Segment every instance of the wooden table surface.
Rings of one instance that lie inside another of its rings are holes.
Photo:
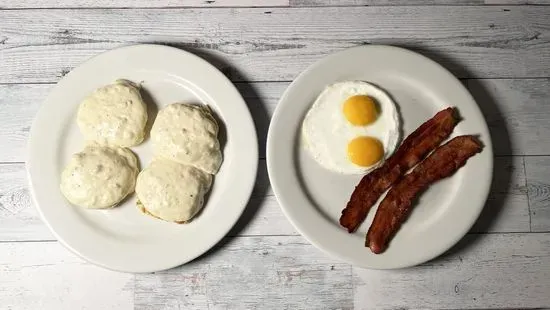
[[[549,0],[203,0],[41,0],[0,0],[0,309],[383,309],[438,308],[442,309],[535,308],[550,307],[550,10]],[[197,53],[221,69],[236,84],[250,107],[260,136],[260,159],[257,185],[243,217],[221,244],[190,264],[164,272],[137,275],[112,272],[87,263],[61,246],[40,220],[30,198],[25,170],[26,142],[34,115],[52,86],[72,68],[100,52],[128,44],[153,42],[171,45]],[[482,215],[470,233],[446,255],[418,267],[394,271],[361,270],[326,256],[301,237],[284,217],[269,186],[264,157],[265,141],[269,120],[279,98],[292,79],[313,62],[344,48],[370,43],[389,44],[410,48],[437,60],[459,77],[475,97],[489,123],[496,157],[493,187]]]

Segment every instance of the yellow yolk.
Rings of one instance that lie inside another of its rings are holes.
[[[347,120],[352,124],[356,126],[364,126],[374,122],[378,118],[378,113],[375,102],[371,97],[364,95],[356,95],[348,98],[344,103],[343,108],[343,112]]]
[[[347,149],[348,157],[351,162],[359,166],[366,167],[371,166],[381,160],[384,154],[384,149],[382,143],[378,139],[371,137],[366,136],[362,136],[353,139],[352,141],[348,143]]]

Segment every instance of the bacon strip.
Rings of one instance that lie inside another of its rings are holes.
[[[405,220],[412,209],[412,202],[416,196],[431,184],[452,174],[464,165],[469,158],[481,151],[482,147],[480,142],[473,136],[467,135],[454,138],[450,141],[438,148],[421,163],[410,173],[405,176],[402,180],[392,187],[381,203],[377,211],[373,222],[367,234],[365,246],[368,246],[374,253],[379,254],[385,250],[389,242]]]
[[[387,159],[383,165],[364,176],[352,194],[350,199],[342,213],[340,219],[340,225],[346,228],[350,233],[354,232],[357,228],[365,219],[369,211],[383,193],[404,174],[418,163],[430,152],[449,136],[457,122],[454,116],[454,108],[448,108],[439,112],[432,118],[423,124],[407,137],[395,153]]]

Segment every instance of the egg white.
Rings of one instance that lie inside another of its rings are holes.
[[[305,116],[302,126],[302,138],[308,151],[317,162],[325,168],[343,174],[361,174],[369,172],[381,165],[395,150],[400,137],[400,121],[396,105],[391,98],[385,91],[374,85],[363,81],[346,81],[333,84],[323,90]],[[384,149],[384,159],[369,167],[363,167],[356,165],[349,160],[347,153],[348,142],[359,136],[369,136],[377,138],[382,142]],[[343,113],[343,103],[350,97],[355,95],[367,95],[374,99],[379,109],[379,116],[375,122],[366,126],[354,126],[348,121]]]

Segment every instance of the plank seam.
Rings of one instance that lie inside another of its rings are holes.
[[[489,76],[475,77],[458,77],[454,74],[453,74],[457,79],[461,81],[478,80],[522,80],[546,80],[550,79],[550,76],[530,76],[508,77],[493,77]],[[0,82],[0,86],[5,85],[25,85],[36,84],[45,85],[56,84],[60,81],[62,77],[59,77],[59,79],[54,81],[39,81],[9,82]],[[293,80],[245,80],[241,79],[233,80],[230,79],[231,82],[235,84],[252,83],[291,83]],[[124,42],[116,42],[114,43],[135,44],[148,44],[152,42]],[[115,41],[97,41],[100,43],[106,43],[113,42]],[[59,44],[62,45],[69,45],[67,44]],[[32,45],[35,46],[40,46],[38,45]],[[99,52],[96,54],[100,54]]]
[[[520,154],[514,154],[506,155],[498,154],[493,156],[496,158],[501,158],[526,157],[534,157],[532,158],[541,157],[550,157],[550,153],[549,155],[537,154],[532,155]],[[4,166],[13,165],[23,165],[27,163],[24,161],[3,161],[5,162],[0,162],[0,165],[6,165]],[[259,156],[258,160],[260,161],[264,161],[266,160],[266,156]]]
[[[469,235],[516,235],[543,235],[545,234],[550,235],[550,231],[533,231],[531,232],[470,232],[465,235]],[[304,242],[308,242],[302,235],[298,234],[276,234],[272,235],[236,235],[232,236],[227,234],[223,239],[240,238],[266,238],[289,237],[299,237],[303,238]],[[59,242],[55,239],[44,239],[42,240],[0,240],[0,244],[5,243],[48,243]]]
[[[292,9],[313,8],[343,8],[366,7],[379,7],[384,8],[389,7],[393,8],[400,7],[414,8],[415,7],[454,7],[458,8],[471,7],[518,7],[527,6],[534,7],[538,6],[543,7],[550,6],[550,4],[543,4],[539,3],[535,4],[527,3],[521,4],[471,4],[457,5],[435,4],[398,5],[379,5],[351,4],[342,6],[336,5],[297,5],[275,6],[213,6],[209,7],[205,6],[146,6],[126,7],[122,6],[104,7],[73,7],[69,6],[61,7],[24,7],[18,8],[4,7],[0,7],[0,11],[14,11],[37,10],[107,10],[118,9],[122,10],[151,9],[163,10],[174,9],[203,9],[207,10],[212,9],[232,9],[237,8],[241,9],[254,8]]]
[[[57,240],[53,239],[46,239],[42,240],[0,240],[0,244],[5,243],[51,243],[58,242]]]
[[[0,7],[0,11],[16,11],[39,10],[144,10],[151,9],[158,10],[181,9],[203,9],[207,10],[212,9],[236,9],[234,8],[243,9],[262,8],[283,9],[300,8],[300,7],[282,6],[214,6],[210,7],[202,6],[163,6],[155,7],[157,6],[147,7],[142,6],[134,7],[73,7],[67,6],[69,7],[30,7],[16,8]],[[316,6],[321,8],[326,7],[332,7],[330,6]],[[343,7],[341,6],[333,6],[336,7]],[[421,5],[424,6],[430,6],[428,5]],[[516,5],[510,5],[513,6],[518,6]],[[352,7],[357,7],[355,6],[349,6]],[[303,6],[301,8],[305,8]]]
[[[527,190],[527,202],[529,218],[529,228],[530,232],[533,232],[532,225],[532,220],[531,209],[530,200],[531,198],[529,192],[529,183],[527,175],[526,166],[526,161],[524,156],[523,161],[523,169],[525,181],[525,185]]]
[[[524,157],[550,157],[550,153],[549,155],[537,154],[532,155],[518,154],[511,154],[509,155],[494,155],[495,158],[503,158]],[[3,161],[5,162],[0,162],[0,165],[23,165],[27,163],[24,161]],[[264,161],[266,160],[266,156],[259,156],[258,160],[260,161]]]
[[[510,80],[546,80],[550,79],[550,76],[535,76],[533,77],[479,77],[457,78],[461,81],[478,80],[499,80],[503,81]],[[25,85],[54,85],[58,83],[60,79],[57,81],[52,81],[46,82],[42,81],[30,82],[0,82],[0,86]],[[266,83],[290,83],[293,81],[291,80],[235,80],[230,81],[235,84],[243,84]],[[248,98],[256,98],[254,97],[245,97]],[[104,43],[109,41],[101,41]],[[543,154],[539,156],[544,156]]]
[[[352,302],[352,306],[355,306],[355,289],[354,272],[354,268],[352,264],[349,264],[351,285],[351,290]]]

